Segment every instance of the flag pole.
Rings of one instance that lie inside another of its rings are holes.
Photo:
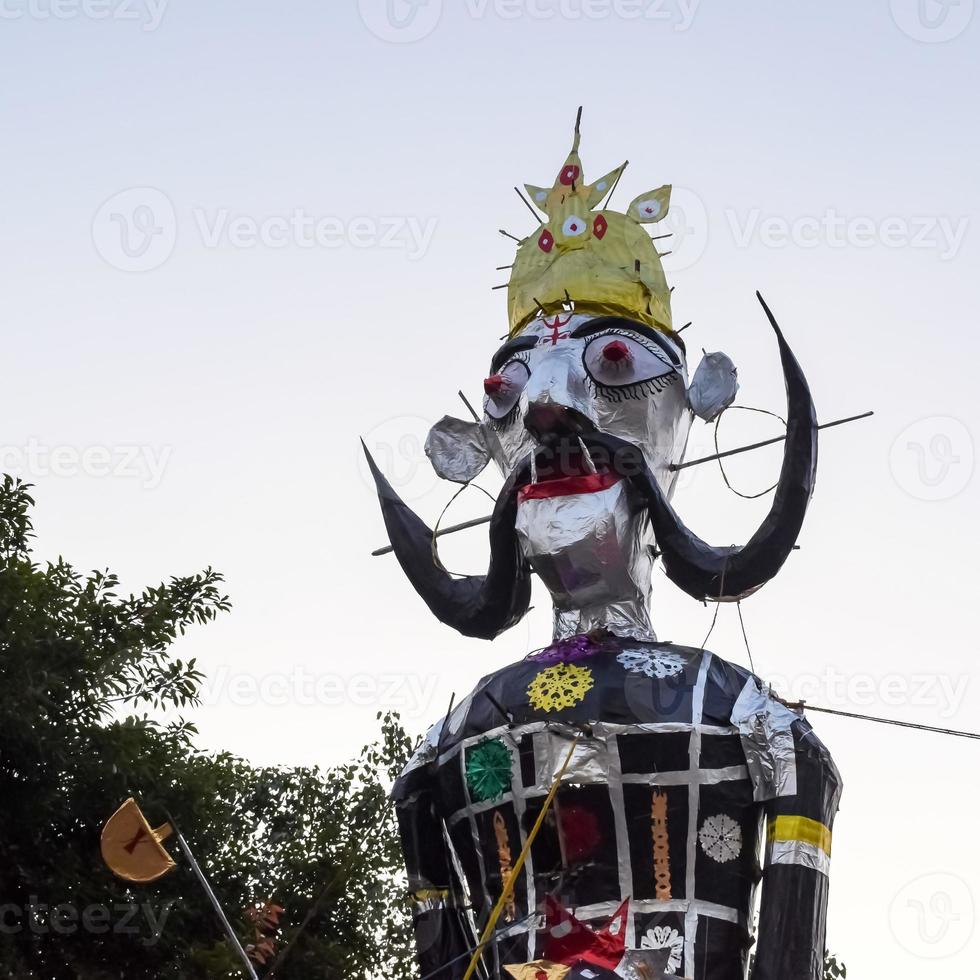
[[[211,902],[232,946],[233,950],[237,953],[246,969],[250,980],[260,980],[251,961],[248,957],[224,912],[220,903],[188,845],[178,825],[171,815],[167,813],[169,821],[173,827],[178,844],[184,854],[207,896]]]

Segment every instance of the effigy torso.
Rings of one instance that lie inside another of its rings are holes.
[[[825,826],[836,807],[839,782],[829,758],[803,719],[763,693],[760,680],[704,650],[665,644],[622,641],[611,635],[596,640],[580,635],[485,677],[444,723],[433,730],[398,782],[394,794],[401,811],[414,892],[427,894],[431,913],[461,897],[439,871],[446,848],[454,852],[466,883],[461,892],[478,914],[500,898],[504,874],[524,844],[557,771],[578,738],[554,806],[533,845],[494,946],[494,966],[535,961],[548,946],[545,916],[535,912],[544,896],[557,895],[581,923],[596,927],[608,921],[627,898],[622,939],[625,950],[662,950],[664,972],[701,980],[745,977],[756,888],[761,876],[761,829],[768,805]],[[797,790],[803,784],[814,789],[805,805]],[[432,933],[446,940],[449,933],[441,926]],[[443,949],[437,958],[446,963],[452,950]],[[786,868],[799,854],[785,853]]]

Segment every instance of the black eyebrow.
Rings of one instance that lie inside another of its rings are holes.
[[[530,349],[536,346],[540,338],[533,336],[521,336],[507,342],[493,355],[491,362],[491,374],[495,374],[500,367],[513,355],[524,350]]]
[[[680,360],[672,344],[676,343],[682,353],[686,353],[686,348],[679,337],[672,343],[664,334],[645,324],[620,317],[608,316],[591,319],[570,333],[572,338],[579,339],[610,329],[628,330],[641,335],[655,344],[665,353],[676,366],[680,366]]]

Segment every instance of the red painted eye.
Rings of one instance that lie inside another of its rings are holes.
[[[580,167],[573,165],[568,165],[559,173],[559,182],[565,186],[571,186],[579,178],[580,172]]]
[[[498,395],[508,387],[508,381],[502,374],[494,374],[484,380],[484,390],[487,395],[492,398]]]
[[[541,234],[538,240],[539,248],[546,253],[550,252],[554,245],[554,239],[550,231],[544,230]]]
[[[607,344],[603,347],[602,354],[607,361],[617,364],[631,359],[632,355],[628,347],[623,341],[615,340]]]
[[[593,230],[596,238],[601,240],[604,236],[608,228],[608,224],[604,216],[600,214],[595,218]]]

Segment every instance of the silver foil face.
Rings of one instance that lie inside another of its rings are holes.
[[[550,591],[557,610],[569,611],[616,602],[643,600],[649,587],[650,568],[642,559],[645,549],[638,532],[641,522],[631,510],[626,483],[621,481],[607,489],[595,492],[528,500],[519,503],[516,530],[531,565]]]
[[[529,561],[550,592],[555,607],[554,636],[558,640],[602,627],[620,636],[651,641],[657,640],[648,613],[653,565],[653,542],[647,518],[631,506],[627,486],[622,482],[604,492],[522,502],[518,508],[517,532]]]
[[[653,475],[669,496],[677,476],[669,466],[683,457],[693,417],[687,398],[687,369],[683,349],[668,336],[614,326],[592,331],[590,325],[599,318],[581,313],[536,319],[521,334],[510,357],[497,364],[493,392],[484,401],[486,429],[496,437],[491,441],[493,457],[506,477],[531,453],[537,461],[548,456],[534,423],[537,418],[561,415],[581,427],[614,435],[640,448]],[[516,530],[529,562],[551,593],[556,609],[555,634],[559,638],[602,626],[622,636],[655,640],[647,611],[651,582],[654,543],[645,512],[631,500],[627,483],[623,482],[588,492],[565,491],[519,502]],[[531,480],[537,480],[540,468],[534,467]]]

